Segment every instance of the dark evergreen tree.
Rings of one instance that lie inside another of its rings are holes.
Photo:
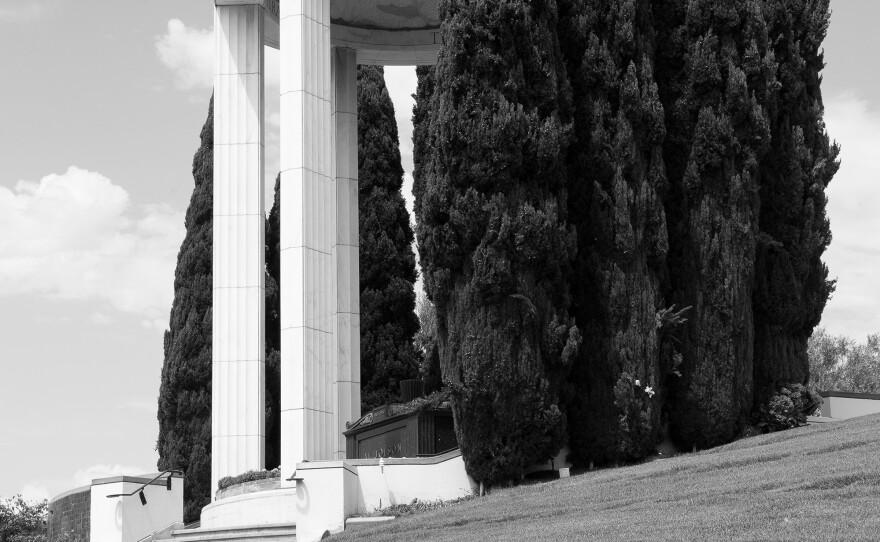
[[[416,186],[419,248],[427,293],[436,306],[442,375],[451,392],[457,436],[469,475],[481,482],[491,483],[519,477],[527,466],[552,457],[565,442],[565,417],[560,408],[560,391],[580,342],[579,333],[568,313],[570,269],[577,241],[567,222],[565,155],[569,137],[570,92],[556,37],[557,12],[555,0],[450,0],[441,3],[443,43],[436,71],[436,87],[429,104],[426,132],[419,132]],[[423,74],[421,92],[431,83]],[[417,105],[416,118],[424,112]]]
[[[761,162],[760,211],[754,298],[755,339],[754,362],[755,386],[758,400],[764,400],[781,385],[807,382],[809,374],[808,339],[818,323],[833,286],[821,257],[831,240],[830,226],[827,218],[825,189],[838,168],[838,148],[830,144],[824,127],[820,72],[825,67],[821,48],[829,23],[829,0],[777,0],[764,3],[777,64],[779,84],[773,90],[773,99],[767,102],[772,137],[770,151]]]
[[[693,306],[681,334],[682,376],[670,385],[670,424],[673,436],[683,444],[707,447],[731,440],[752,407],[754,321],[752,303],[759,209],[760,163],[770,145],[770,132],[766,106],[776,85],[776,63],[769,39],[762,0],[654,0],[661,31],[661,98],[666,109],[668,136],[665,155],[671,188],[666,204],[670,235],[670,300],[681,306]]]
[[[266,425],[265,467],[270,470],[280,465],[281,428],[280,421],[281,394],[280,385],[280,220],[280,175],[275,180],[273,205],[266,220],[265,237],[265,260],[266,266],[265,289],[265,379],[266,383],[265,406]]]
[[[361,342],[361,381],[362,409],[366,411],[386,403],[399,400],[399,380],[418,377],[419,356],[413,345],[413,337],[419,328],[415,307],[414,283],[417,277],[412,246],[414,236],[401,191],[403,178],[394,108],[385,84],[383,67],[359,66],[358,71],[358,122]]]
[[[652,452],[658,438],[665,372],[661,371],[657,315],[663,304],[660,290],[668,244],[664,210],[660,198],[667,188],[662,146],[665,136],[664,111],[653,74],[654,42],[653,16],[649,0],[560,0],[560,34],[574,95],[574,137],[569,154],[569,215],[577,227],[578,255],[575,267],[573,314],[584,334],[584,344],[573,371],[569,418],[572,458],[578,464],[640,458]]]
[[[422,216],[422,207],[425,184],[425,166],[430,148],[429,125],[432,100],[435,84],[435,65],[424,65],[416,67],[417,83],[413,113],[413,148],[414,168],[413,173],[414,213],[416,217]],[[417,301],[417,310],[420,322],[420,330],[415,338],[416,347],[420,350],[422,357],[419,374],[425,385],[426,394],[440,390],[443,386],[440,362],[437,316],[435,306],[424,293]]]
[[[184,492],[184,522],[199,520],[201,509],[211,501],[211,464],[212,268],[213,146],[213,98],[207,120],[201,132],[201,145],[195,155],[193,163],[194,189],[185,219],[186,235],[179,252],[174,283],[175,294],[168,329],[164,338],[164,359],[158,403],[159,434],[157,444],[159,470],[179,469],[184,472],[186,480]]]
[[[159,431],[157,446],[159,453],[158,469],[182,469],[186,477],[184,501],[184,521],[198,521],[203,506],[209,503],[211,494],[217,488],[211,488],[211,409],[212,325],[213,161],[213,99],[208,118],[201,132],[201,145],[194,158],[193,171],[195,186],[186,217],[186,235],[179,252],[175,278],[175,296],[171,312],[169,329],[165,334],[165,358],[162,371],[158,409]],[[279,186],[276,178],[274,204],[266,224],[266,260],[267,264],[265,313],[266,327],[266,467],[270,469],[280,465],[280,323],[278,278],[280,269],[279,244]]]

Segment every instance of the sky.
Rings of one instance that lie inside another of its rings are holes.
[[[31,499],[50,497],[99,477],[155,471],[156,411],[165,331],[173,295],[174,265],[184,233],[183,218],[193,186],[191,166],[211,94],[213,3],[208,0],[0,0],[0,301],[0,499],[20,493]],[[843,165],[827,193],[834,240],[824,259],[839,283],[820,324],[833,333],[861,339],[880,330],[880,283],[873,274],[880,269],[880,113],[880,76],[871,57],[880,2],[832,0],[832,25],[825,45],[827,65],[823,83],[828,131],[841,144]],[[404,192],[411,210],[412,114],[415,68],[386,68],[386,78],[396,109],[406,180]],[[278,170],[278,52],[266,50],[267,191]]]

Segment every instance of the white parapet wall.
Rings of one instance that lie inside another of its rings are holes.
[[[147,504],[143,504],[139,496],[109,497],[113,495],[126,494],[137,490],[156,475],[143,475],[139,476],[121,476],[93,480],[91,485],[90,538],[91,542],[136,542],[173,524],[183,524],[183,501],[184,481],[182,477],[173,476],[170,491],[164,477],[142,488]]]
[[[868,394],[828,391],[819,393],[823,398],[823,404],[821,408],[822,413],[822,417],[844,419],[880,413],[880,394]]]
[[[350,460],[346,462],[357,468],[359,487],[357,513],[369,513],[385,507],[410,503],[416,499],[420,501],[453,500],[472,494],[476,486],[466,473],[464,463],[459,449],[437,457],[408,459],[388,458],[383,460],[382,466],[377,459]]]
[[[456,450],[436,457],[428,458],[400,458],[328,461],[304,462],[297,465],[296,478],[296,521],[298,542],[313,542],[321,539],[325,532],[336,533],[343,530],[347,518],[355,514],[363,514],[397,504],[409,504],[415,499],[422,501],[453,500],[473,494],[477,485],[467,476],[460,451]]]

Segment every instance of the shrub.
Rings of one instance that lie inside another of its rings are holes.
[[[252,470],[238,475],[221,478],[218,482],[218,490],[222,490],[235,485],[253,481],[280,478],[280,470],[276,469],[269,471],[258,471]]]
[[[465,502],[475,498],[474,494],[456,499],[445,501],[441,500],[429,501],[421,501],[414,499],[408,504],[397,504],[386,507],[364,514],[356,514],[351,517],[377,517],[388,516],[403,517],[432,511],[445,508]]]
[[[805,424],[807,416],[813,414],[821,403],[819,396],[799,383],[782,387],[779,391],[772,395],[765,401],[760,404],[753,416],[756,425],[764,432],[770,432],[783,430],[800,426]]]

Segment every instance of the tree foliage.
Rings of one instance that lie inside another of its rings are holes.
[[[659,432],[662,397],[655,392],[662,387],[664,375],[660,369],[660,345],[656,315],[663,305],[660,287],[668,245],[665,215],[661,199],[666,190],[666,174],[662,148],[665,136],[664,110],[653,74],[654,42],[650,2],[646,0],[560,0],[560,34],[574,96],[574,131],[569,156],[569,219],[577,226],[578,252],[575,269],[573,314],[584,334],[584,344],[572,374],[573,393],[569,409],[572,459],[581,464],[645,456],[654,446]]]
[[[568,313],[570,268],[575,249],[575,234],[566,222],[567,208],[565,154],[570,134],[570,92],[556,37],[557,12],[554,1],[452,0],[441,4],[443,47],[436,68],[436,85],[428,107],[426,139],[418,142],[415,191],[420,255],[427,293],[436,306],[441,367],[444,381],[451,389],[457,436],[469,475],[478,481],[491,483],[519,476],[527,466],[554,456],[565,440],[565,418],[560,406],[560,393],[581,339]],[[431,81],[422,76],[422,88]]]
[[[186,479],[184,494],[184,521],[189,522],[198,520],[202,507],[209,503],[211,495],[211,413],[212,319],[213,165],[213,98],[207,119],[201,132],[201,144],[193,159],[193,176],[195,185],[185,219],[186,234],[178,255],[174,286],[174,297],[168,329],[165,333],[164,356],[158,405],[159,436],[156,444],[159,455],[158,466],[160,470],[181,469]]]
[[[265,229],[265,259],[266,265],[265,288],[265,376],[266,388],[265,401],[266,430],[265,467],[270,470],[279,466],[281,458],[281,425],[280,352],[281,348],[280,297],[280,175],[275,179],[273,204],[267,217]]]
[[[771,136],[769,151],[761,162],[760,210],[754,298],[755,332],[755,388],[759,395],[765,395],[782,383],[806,383],[809,375],[807,342],[821,315],[833,287],[821,257],[832,239],[827,214],[825,190],[839,166],[837,145],[830,145],[824,125],[820,73],[824,66],[821,44],[826,34],[829,22],[829,0],[785,0],[765,3],[777,76],[767,107]]]
[[[856,393],[880,393],[880,334],[869,335],[864,343],[858,342],[848,337],[831,335],[823,328],[819,328],[810,337],[807,350],[809,362],[810,384],[811,388],[818,391],[834,391]]]
[[[418,370],[419,356],[413,344],[413,337],[420,327],[415,311],[415,258],[412,247],[414,236],[408,212],[401,192],[403,177],[394,109],[385,84],[383,67],[359,66],[358,71],[358,142],[361,338],[361,380],[362,410],[366,411],[399,398],[399,381],[416,377]]]
[[[48,510],[48,502],[45,500],[34,502],[27,501],[19,495],[12,498],[0,500],[0,542],[46,542],[46,525]]]
[[[665,2],[663,26],[671,33],[662,40],[668,45],[661,95],[667,111],[668,138],[665,152],[671,188],[666,208],[670,231],[670,272],[671,302],[694,307],[682,332],[682,376],[670,386],[670,425],[674,436],[683,443],[706,447],[732,440],[752,408],[754,328],[752,304],[759,212],[760,162],[769,150],[770,129],[766,106],[776,85],[775,64],[762,4],[759,0],[696,0],[689,2]]]
[[[419,319],[420,327],[419,331],[414,338],[414,343],[417,350],[421,355],[418,377],[424,382],[426,395],[442,389],[442,376],[440,367],[439,346],[436,308],[422,291],[417,297],[416,310]]]

